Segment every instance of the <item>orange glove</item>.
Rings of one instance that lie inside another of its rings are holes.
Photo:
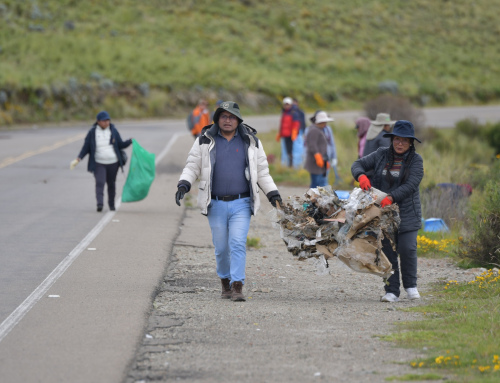
[[[381,202],[380,204],[382,208],[383,208],[392,204],[392,202],[387,195]]]
[[[371,184],[367,176],[363,174],[359,176],[358,181],[362,190],[368,191],[371,187]]]
[[[316,163],[318,167],[323,168],[325,164],[322,156],[320,153],[315,153],[314,156]]]
[[[293,142],[294,141],[297,139],[298,133],[299,131],[296,129],[292,130],[291,138]]]
[[[276,137],[276,141],[279,142],[281,137],[279,131]]]

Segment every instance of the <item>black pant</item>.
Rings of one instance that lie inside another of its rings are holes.
[[[108,204],[110,208],[114,207],[115,203],[116,187],[115,189],[116,182],[116,178],[119,167],[119,162],[111,164],[104,164],[96,163],[94,174],[96,182],[96,197],[98,206],[103,206],[104,185],[107,184],[108,198]]]
[[[393,250],[388,239],[385,238],[382,242],[383,247],[383,251],[391,263],[394,273],[388,280],[389,285],[384,286],[387,293],[392,293],[399,297],[400,293],[400,277],[398,255],[401,263],[401,274],[403,285],[405,289],[417,287],[417,238],[418,230],[413,231],[402,233],[398,233],[396,237],[397,249],[397,253]]]
[[[291,138],[292,137],[283,137],[284,139],[286,149],[288,157],[289,164],[289,168],[293,166],[293,142]]]

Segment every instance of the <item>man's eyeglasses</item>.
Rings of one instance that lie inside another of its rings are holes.
[[[226,120],[233,121],[237,120],[237,117],[233,115],[221,115],[219,118],[222,120]]]

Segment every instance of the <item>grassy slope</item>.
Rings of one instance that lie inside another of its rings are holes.
[[[0,38],[2,49],[0,64],[0,88],[33,88],[66,83],[71,77],[82,83],[88,81],[93,71],[118,84],[139,84],[144,82],[172,90],[182,90],[200,86],[215,89],[251,90],[277,96],[292,94],[315,100],[316,104],[329,103],[340,97],[362,101],[376,93],[378,83],[385,80],[397,81],[402,92],[412,98],[430,94],[431,100],[442,102],[489,100],[500,97],[499,74],[500,50],[496,48],[500,32],[497,16],[500,10],[500,0],[478,0],[472,4],[467,0],[446,1],[426,0],[349,1],[307,0],[299,2],[290,0],[270,1],[220,1],[152,0],[144,3],[131,0],[79,1],[71,0],[22,1],[4,0],[0,12]],[[65,30],[64,21],[72,20],[77,28],[71,31]],[[44,32],[28,31],[30,26],[44,26]]]

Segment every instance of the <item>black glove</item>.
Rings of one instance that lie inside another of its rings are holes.
[[[275,206],[276,208],[276,202],[279,202],[280,205],[282,205],[282,200],[279,194],[277,195],[275,195],[270,198],[270,202],[274,208]]]
[[[176,202],[178,206],[181,206],[180,201],[182,199],[183,199],[186,192],[186,188],[182,186],[179,186],[177,191],[175,195]]]

